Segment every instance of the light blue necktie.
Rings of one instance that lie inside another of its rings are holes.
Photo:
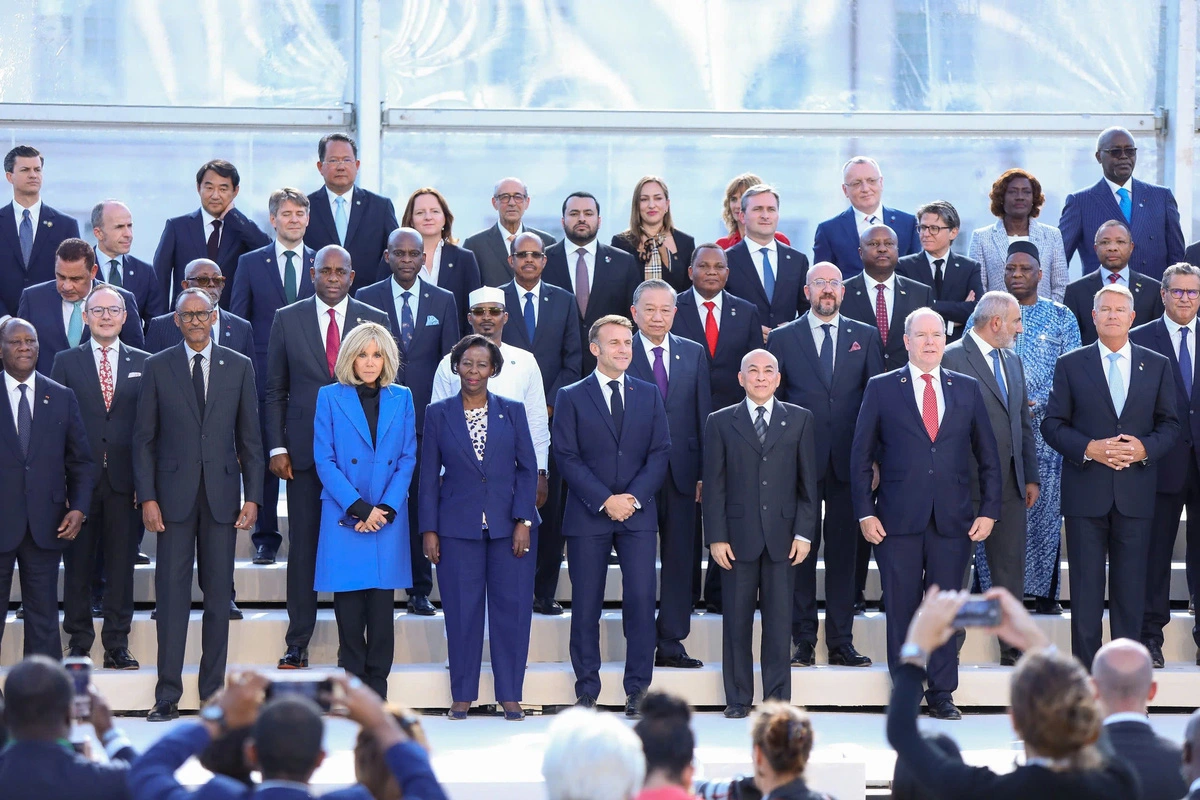
[[[523,316],[529,342],[533,343],[536,330],[536,320],[535,311],[533,305],[533,293],[527,291],[524,296],[525,302],[523,309]]]
[[[1118,361],[1122,356],[1118,353],[1111,353],[1105,357],[1109,360],[1108,379],[1110,394],[1117,417],[1121,415],[1126,397],[1126,391],[1121,373],[1118,368]]]
[[[1000,390],[1001,399],[1006,407],[1008,406],[1008,394],[1001,366],[1000,351],[998,348],[993,348],[990,353],[993,363],[994,374]]]
[[[762,257],[763,279],[764,287],[768,301],[772,301],[775,284],[775,278],[772,266],[769,257],[769,251],[766,247],[760,250]]]
[[[24,209],[19,227],[19,243],[25,269],[28,271],[34,237],[30,213],[28,209]]]
[[[1118,189],[1116,193],[1119,199],[1119,207],[1127,223],[1131,222],[1131,213],[1132,209],[1130,192],[1123,187]]]
[[[338,196],[335,200],[336,209],[334,221],[339,239],[339,243],[344,246],[346,239],[348,224],[348,217],[345,206],[345,199]]]
[[[70,347],[74,347],[81,343],[83,328],[81,313],[81,308],[84,301],[77,301],[73,303],[73,309],[70,316],[67,333],[68,342]]]

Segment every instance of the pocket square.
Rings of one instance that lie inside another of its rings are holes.
[[[428,315],[425,322],[426,327],[427,326],[440,324],[438,318],[434,315]]]
[[[128,373],[127,378],[130,378],[141,377],[142,373],[140,372],[132,372]]]
[[[860,345],[857,341],[852,343],[850,349],[849,347],[849,352],[854,352],[862,349]]]

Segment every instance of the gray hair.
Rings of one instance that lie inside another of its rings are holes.
[[[1112,227],[1120,227],[1132,241],[1132,235],[1129,226],[1123,221],[1115,219],[1110,219],[1101,224],[1097,229],[1093,241],[1094,246],[1098,242],[1103,231]]]
[[[1161,285],[1162,291],[1167,291],[1171,288],[1170,284],[1172,278],[1178,275],[1188,275],[1194,277],[1200,278],[1200,269],[1193,265],[1187,262],[1178,262],[1167,267],[1163,274]]]
[[[1014,306],[1018,304],[1017,299],[1006,291],[993,290],[985,293],[979,300],[974,311],[974,328],[979,329],[985,328],[993,318],[1000,318]]]
[[[1133,310],[1134,306],[1134,299],[1130,290],[1121,284],[1104,284],[1094,295],[1093,306],[1093,311],[1098,310],[1102,295],[1106,293],[1114,293],[1120,295],[1128,300],[1130,309]]]
[[[635,290],[632,300],[634,306],[638,305],[640,298],[645,291],[656,290],[662,290],[669,291],[674,304],[677,294],[676,290],[668,283],[660,279],[650,279],[642,282]]]
[[[774,194],[777,204],[780,202],[780,196],[777,190],[773,186],[764,183],[760,183],[747,188],[741,197],[740,204],[741,211],[745,213],[747,209],[749,199],[759,194],[768,193]]]
[[[500,179],[494,184],[493,193],[493,198],[497,195],[502,184],[509,181],[518,183],[522,186],[522,191],[528,198],[529,191],[527,186],[524,181],[518,178],[509,176]]]
[[[1096,146],[1097,151],[1101,151],[1103,142],[1108,137],[1120,133],[1127,135],[1130,139],[1134,141],[1136,146],[1136,141],[1130,131],[1124,128],[1118,126],[1115,126],[1104,129],[1097,137]]]
[[[195,287],[191,287],[181,291],[175,298],[174,311],[178,313],[182,303],[185,299],[192,296],[202,298],[211,310],[216,309],[216,304],[206,290]]]
[[[94,229],[103,227],[103,215],[107,206],[111,204],[124,206],[128,211],[128,207],[123,203],[115,199],[107,199],[98,203],[92,208],[90,218],[91,227]]]
[[[939,320],[941,330],[945,332],[945,321],[941,314],[928,307],[921,307],[908,314],[904,322],[904,336],[910,336],[912,326],[916,319],[927,315],[935,317]]]
[[[400,358],[396,344],[389,330],[376,323],[363,321],[346,334],[340,345],[339,353],[334,369],[334,377],[339,383],[353,386],[362,385],[363,381],[354,371],[354,363],[359,354],[364,352],[368,342],[374,342],[383,357],[383,366],[377,382],[382,387],[393,383],[398,373]]]
[[[634,732],[610,715],[602,715],[590,710],[572,708],[557,715],[548,730],[548,745],[544,754],[542,771],[549,800],[631,800],[642,787],[646,766],[641,741]]]
[[[868,164],[874,167],[882,178],[882,171],[877,161],[871,157],[863,156],[855,156],[846,161],[842,168],[843,178],[850,167],[860,164]]]

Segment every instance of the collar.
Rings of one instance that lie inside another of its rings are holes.
[[[580,247],[586,251],[589,256],[595,257],[598,249],[598,239],[594,237],[591,241],[581,246],[574,243],[567,239],[563,241],[568,245],[567,254],[570,256],[575,256]]]
[[[187,362],[188,362],[189,368],[196,354],[200,354],[205,362],[211,363],[211,359],[213,344],[213,340],[211,334],[208,342],[204,348],[200,351],[194,351],[185,341],[183,345]]]
[[[99,343],[94,337],[89,339],[89,344],[91,345],[91,349],[94,354],[98,354],[104,346]],[[118,341],[107,347],[111,350],[116,354],[119,354],[120,348],[120,342]]]
[[[542,281],[539,279],[531,289],[525,289],[518,284],[514,278],[513,286],[519,300],[523,302],[527,293],[532,292],[535,300],[539,299],[542,288]]]
[[[895,271],[886,279],[882,281],[878,281],[870,276],[864,271],[862,274],[868,289],[872,292],[876,292],[876,287],[880,282],[885,286],[888,291],[894,291],[896,274]]]
[[[97,263],[101,264],[105,267],[109,267],[109,262],[113,260],[117,261],[119,267],[123,267],[125,255],[108,255],[102,252],[98,245],[94,247],[94,251]],[[104,274],[102,269],[100,274]]]
[[[809,324],[814,334],[821,330],[821,326],[825,324],[830,324],[836,332],[839,327],[840,323],[840,314],[835,314],[833,318],[828,323],[824,322],[809,311]]]
[[[1110,180],[1105,176],[1103,179],[1108,186],[1114,197],[1118,189],[1125,188],[1130,194],[1131,199],[1132,197],[1132,186],[1133,178],[1132,174],[1128,181],[1123,185],[1117,184]]]
[[[1164,313],[1161,318],[1166,326],[1172,339],[1177,340],[1182,326],[1175,322],[1168,316]],[[1197,318],[1194,317],[1187,327],[1193,335],[1197,333]]]
[[[1103,721],[1103,725],[1119,724],[1125,722],[1132,722],[1144,724],[1149,726],[1148,716],[1144,713],[1130,712],[1119,712],[1110,715]]]
[[[1123,279],[1123,285],[1132,291],[1131,272],[1128,264],[1119,270],[1114,271]],[[1108,276],[1112,271],[1102,268],[1098,268],[1097,273],[1102,285],[1108,285],[1109,281]]]
[[[773,236],[767,245],[761,245],[751,239],[747,238],[743,239],[752,253],[766,249],[772,254],[777,253],[777,241]]]
[[[852,206],[855,216],[856,223],[862,224],[866,224],[869,217],[874,216],[878,219],[875,224],[886,224],[884,219],[882,201],[874,210],[865,211]]]
[[[593,373],[601,387],[606,387],[613,380],[617,380],[620,384],[622,391],[624,390],[625,373],[624,372],[617,378],[611,378],[601,373],[598,368]]]
[[[405,289],[397,282],[393,276],[390,281],[392,289],[392,294],[394,299],[398,300],[402,299],[401,295],[405,292],[410,292],[414,299],[419,297],[420,291],[420,278],[418,277],[409,289]]]
[[[990,354],[992,350],[997,349],[977,334],[975,329],[971,328],[968,333],[976,343],[985,359],[990,359]]]
[[[302,266],[303,256],[303,241],[298,248],[289,248],[285,246],[277,239],[274,240],[275,250],[275,254],[277,261],[277,265],[281,267],[286,265],[286,259],[284,254],[289,251],[295,254],[296,258],[294,262],[298,267]]]
[[[510,244],[508,240],[509,235],[514,237],[527,230],[523,223],[519,224],[517,233],[511,233],[505,228],[498,218],[497,220],[496,228],[506,246]]]
[[[19,381],[7,372],[4,373],[6,390],[9,394],[13,393],[19,385],[24,385],[28,386],[30,390],[26,395],[32,403],[35,387],[35,380],[36,372],[30,374],[30,375],[25,381]]]
[[[952,248],[948,247],[944,252],[936,254],[928,251],[924,251],[931,269],[934,261],[940,259],[944,261],[944,267],[948,267]]]
[[[212,216],[202,205],[201,210],[203,224],[206,236],[211,234],[211,223],[218,218],[224,222],[225,217],[227,217],[232,209],[232,203],[226,210],[224,214],[220,218]],[[222,232],[224,229],[224,225],[222,225]]]
[[[340,317],[345,318],[348,306],[349,294],[335,306],[329,306],[318,297],[315,298],[317,310],[319,316],[327,316],[328,311],[332,308]]]
[[[31,218],[36,221],[40,219],[40,212],[43,204],[39,196],[38,201],[28,208]],[[12,204],[18,225],[22,218],[25,207],[19,204],[14,197]]]
[[[719,292],[710,300],[706,300],[693,286],[692,290],[696,304],[698,308],[707,310],[703,303],[712,302],[714,305],[714,309],[718,312],[722,311],[723,303],[724,291]]]
[[[747,396],[744,402],[750,416],[752,423],[757,415],[757,410],[760,406]],[[773,396],[768,402],[761,407],[765,407],[767,416],[772,416],[776,408],[775,398]]]
[[[925,374],[933,375],[933,384],[941,384],[940,369],[940,365],[937,366],[928,373],[924,373],[910,361],[907,366],[914,383],[919,386],[923,384],[921,376]]]
[[[327,193],[331,207],[336,207],[336,202],[337,198],[341,198],[345,200],[347,208],[347,215],[349,212],[349,208],[354,189],[353,186],[345,192],[340,194],[334,192],[326,185],[325,189]]]
[[[1101,340],[1097,339],[1097,344],[1103,361],[1107,361],[1109,355],[1115,352],[1120,354],[1126,363],[1131,363],[1131,345],[1128,337],[1123,346],[1117,351],[1110,350]]]
[[[1200,778],[1198,778],[1190,784],[1188,795],[1200,788]]]
[[[663,338],[663,342],[659,345],[655,344],[640,332],[637,335],[642,344],[649,359],[653,362],[653,348],[660,347],[663,349],[664,359],[670,354],[670,338],[669,334]]]

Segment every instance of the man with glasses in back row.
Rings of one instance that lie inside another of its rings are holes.
[[[960,220],[957,210],[948,202],[939,200],[922,205],[917,211],[918,224],[917,229],[923,251],[899,258],[896,267],[897,274],[920,282],[933,289],[933,309],[947,321],[947,343],[951,344],[962,338],[967,321],[984,292],[982,282],[982,264],[952,251],[951,247],[959,232]]]
[[[500,287],[512,279],[516,271],[509,260],[518,236],[523,233],[531,233],[541,241],[543,249],[555,243],[554,237],[549,233],[524,225],[522,220],[529,207],[531,199],[528,188],[521,179],[507,176],[496,183],[491,201],[492,207],[497,211],[498,223],[472,235],[463,242],[463,246],[475,253],[484,285]]]

